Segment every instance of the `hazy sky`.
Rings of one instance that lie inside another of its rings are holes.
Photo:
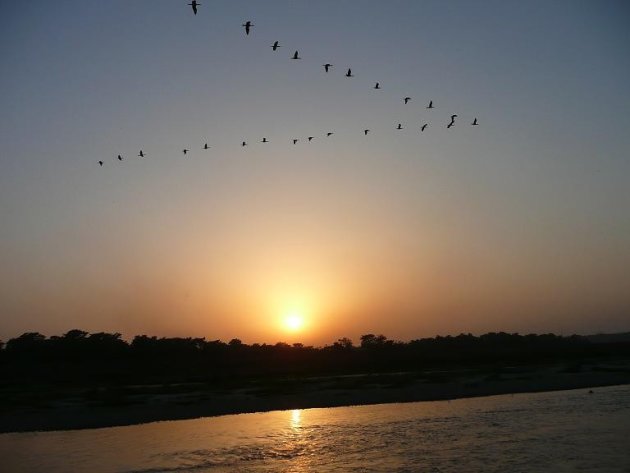
[[[247,342],[299,341],[319,345],[371,332],[402,340],[443,334],[495,331],[586,333],[630,330],[630,7],[626,1],[552,1],[291,0],[277,1],[203,0],[196,17],[185,0],[73,0],[13,2],[0,0],[0,338],[5,340],[28,330],[57,335],[72,329],[172,336],[238,337]],[[290,313],[304,316],[303,331],[289,334],[281,322]],[[240,25],[248,19],[255,25],[247,37]],[[451,114],[458,114],[454,128],[445,128]],[[269,46],[277,39],[283,47],[274,53]],[[335,66],[327,75],[321,66],[328,61]],[[288,59],[297,48],[303,60]],[[350,66],[355,78],[343,77]]]

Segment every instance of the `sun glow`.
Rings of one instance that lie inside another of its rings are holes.
[[[289,331],[294,332],[300,331],[304,325],[304,317],[300,314],[296,312],[291,312],[285,316],[283,323],[285,328]]]

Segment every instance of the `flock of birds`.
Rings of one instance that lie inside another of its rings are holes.
[[[246,35],[250,35],[252,29],[255,25],[249,20],[242,24]],[[202,4],[194,0],[187,5],[190,5],[195,16],[198,12],[198,8]],[[455,125],[455,119],[459,116],[456,114],[452,114],[449,123],[445,126],[448,130]],[[275,41],[270,47],[274,52],[281,48],[279,41]],[[334,66],[330,63],[326,63],[322,65],[327,74]],[[291,57],[292,60],[302,60],[297,49]],[[355,77],[351,68],[348,68],[345,77],[350,78]],[[413,98],[407,96],[403,98],[403,102],[406,106]],[[185,157],[191,151],[188,147],[181,150]],[[425,123],[420,126],[420,131],[424,132],[428,126],[428,123]],[[475,117],[470,126],[479,126],[478,119]],[[142,158],[148,155],[141,149],[137,156]],[[430,100],[426,108],[431,109],[435,108],[432,100]],[[380,90],[381,88],[380,82],[376,82],[373,89]],[[115,157],[119,162],[125,159],[120,153]],[[404,130],[402,123],[398,123],[395,130]],[[209,150],[211,147],[206,143],[202,146],[202,150]],[[266,137],[262,137],[261,143],[271,143]],[[290,141],[295,145],[301,140],[297,138],[294,138]],[[370,133],[371,129],[364,129],[363,132],[366,137]],[[334,132],[330,131],[325,134],[326,138],[332,136]],[[316,137],[314,136],[308,136],[306,141],[310,142]],[[247,141],[242,141],[241,146],[243,147],[248,146]],[[102,168],[104,161],[100,160],[97,162]]]

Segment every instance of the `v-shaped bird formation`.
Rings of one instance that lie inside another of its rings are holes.
[[[241,24],[246,36],[250,36],[255,25],[250,19]],[[196,17],[202,4],[195,0],[188,4],[191,8]],[[455,126],[455,120],[459,116],[456,114],[451,114],[449,122],[443,125],[446,129],[450,129]],[[277,53],[282,46],[279,40],[275,40],[270,46],[273,52]],[[335,66],[331,63],[327,62],[322,65],[326,74],[330,73]],[[289,56],[289,60],[301,60],[300,52],[296,49],[293,54]],[[344,75],[347,79],[355,77],[351,67],[348,67]],[[416,128],[421,133],[428,129],[429,123],[423,123]],[[409,105],[413,100],[411,96],[406,96],[402,98],[403,105]],[[375,81],[372,90],[382,90],[382,86],[380,81]],[[431,110],[436,108],[433,100],[429,100],[426,109]],[[406,128],[402,123],[399,123],[391,128],[395,130],[402,130]],[[296,145],[301,141],[300,138],[289,138],[288,142]],[[321,135],[328,138],[335,134],[333,131],[327,131]],[[308,143],[312,142],[317,136],[313,135],[307,137],[304,141]],[[190,148],[185,147],[181,150],[184,156],[191,152]],[[476,116],[470,125],[473,126],[479,126],[478,118]],[[262,137],[260,143],[266,144],[271,142],[266,137]],[[207,151],[211,148],[207,142],[200,148]],[[120,163],[124,160],[123,155],[119,154],[115,157]],[[362,129],[363,135],[366,136],[372,131],[369,129]],[[141,149],[137,156],[143,158],[147,156]],[[247,140],[242,140],[241,147],[248,146]],[[97,163],[101,168],[104,164],[103,160],[98,160]]]

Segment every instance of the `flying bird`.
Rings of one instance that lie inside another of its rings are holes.
[[[195,16],[196,14],[197,16],[197,7],[201,5],[201,4],[196,1],[197,0],[192,0],[192,3],[187,4],[191,6]]]
[[[140,157],[145,157],[145,155],[141,149],[138,155]],[[119,160],[122,160],[120,156],[119,154]]]
[[[123,160],[123,157],[119,154],[117,157],[118,160],[121,161]]]
[[[429,109],[435,108],[433,106],[433,101],[431,100],[426,108]]]
[[[182,151],[185,156],[187,154],[189,150],[187,149],[183,149]]]
[[[408,104],[408,103],[411,99],[411,97],[405,97],[404,100],[404,104]]]
[[[324,68],[326,73],[328,73],[330,68],[334,66],[333,65],[329,63],[327,63],[323,65]]]
[[[104,161],[98,161],[98,164],[102,167],[104,163],[102,162]]]
[[[428,124],[424,124],[423,126],[422,124],[421,130],[422,132],[425,131],[426,127],[427,129]]]
[[[335,133],[333,132],[327,132],[326,136],[329,137]]]
[[[294,139],[292,140],[294,145],[299,141],[298,139]]]
[[[246,35],[249,35],[251,29],[254,25],[254,24],[250,22],[252,21],[248,21],[245,23],[241,25],[245,28]]]
[[[261,139],[261,143],[267,143],[269,142],[266,137],[263,137],[262,141]]]
[[[282,46],[280,44],[279,46],[279,41],[275,41],[270,47],[271,47],[273,51],[275,51]]]
[[[472,126],[476,126],[478,125],[477,118],[475,118],[473,122],[471,124]]]
[[[378,83],[377,81],[374,87],[374,89],[381,89],[379,81]]]
[[[303,59],[300,57],[299,56],[297,49],[291,59],[297,60],[299,59]]]
[[[203,148],[204,150],[208,150],[210,147],[206,142]]]
[[[243,141],[241,145],[243,147],[247,146],[247,145],[246,141]]]
[[[309,142],[313,140],[314,137],[313,136],[309,136],[308,139]]]
[[[396,129],[398,130],[402,130],[403,129],[402,124],[398,123],[400,124],[398,124]]]
[[[370,130],[368,129],[364,129],[364,135],[367,136],[367,134],[368,134]]]
[[[354,77],[354,75],[352,73],[350,68],[349,68],[345,76],[351,78],[349,77]]]

